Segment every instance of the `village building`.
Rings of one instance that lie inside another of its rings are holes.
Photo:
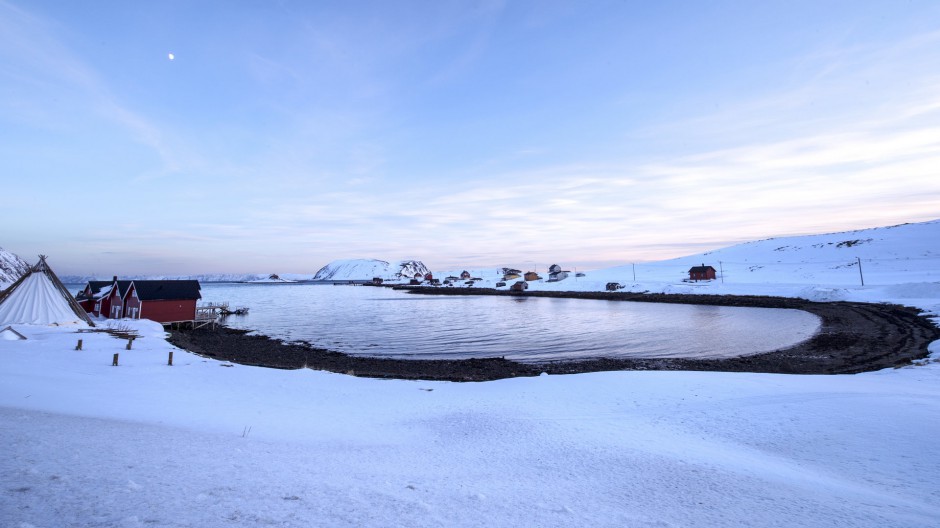
[[[460,277],[458,277],[462,280],[466,280],[471,278],[471,275],[468,271],[464,270],[460,275]]]
[[[201,297],[199,281],[193,280],[119,280],[115,277],[110,281],[89,281],[81,292],[76,297],[79,304],[87,313],[113,319],[125,318],[138,319],[149,319],[167,325],[178,323],[190,323],[196,320],[196,303]]]
[[[537,281],[543,279],[535,272],[530,271],[525,273],[524,278],[525,281]]]
[[[76,300],[85,311],[96,316],[103,316],[107,318],[118,319],[123,317],[123,294],[130,285],[131,280],[119,280],[116,276],[110,281],[88,281],[84,289],[76,294]]]
[[[193,323],[196,319],[196,309],[197,301],[201,299],[200,286],[198,280],[138,280],[131,283],[124,295],[124,316],[133,319],[149,319],[167,325],[178,323]]]
[[[520,278],[522,274],[521,270],[510,268],[502,268],[503,281],[508,281]]]
[[[510,292],[520,292],[525,291],[528,287],[528,283],[524,281],[518,281],[510,286]]]
[[[553,264],[549,269],[549,275],[548,282],[555,282],[563,280],[568,277],[570,272],[564,270],[557,264]]]
[[[700,266],[695,266],[689,269],[689,279],[693,281],[708,280],[712,280],[716,279],[716,270],[711,266],[706,266],[704,263]]]

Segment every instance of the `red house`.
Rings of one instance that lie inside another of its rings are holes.
[[[194,280],[136,280],[131,282],[123,296],[124,310],[124,317],[135,319],[149,319],[165,325],[176,323],[192,322],[196,320],[196,304],[201,297],[199,281]]]
[[[696,266],[689,269],[689,278],[694,281],[705,280],[714,280],[716,277],[716,271],[713,267],[704,265],[704,263],[700,266]]]
[[[98,316],[102,315],[107,318],[123,318],[123,295],[132,281],[119,281],[116,276],[110,281],[89,281],[83,290],[76,295],[76,299],[81,307],[88,313]]]

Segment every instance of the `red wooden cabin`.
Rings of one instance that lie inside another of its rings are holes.
[[[194,280],[134,280],[130,285],[124,295],[124,317],[136,319],[149,319],[164,324],[191,322],[196,319],[196,304],[201,297],[199,281]]]
[[[705,280],[714,280],[716,277],[716,271],[713,267],[704,265],[704,263],[700,266],[696,266],[689,269],[689,278],[694,281]]]
[[[110,281],[89,281],[81,292],[76,296],[77,303],[88,313],[98,316],[102,315],[107,318],[123,318],[123,294],[132,281],[120,281],[115,277]]]

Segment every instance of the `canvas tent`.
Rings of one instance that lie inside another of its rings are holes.
[[[80,324],[95,325],[67,290],[48,265],[45,256],[40,256],[40,261],[7,289],[0,292],[0,325],[19,324],[51,325]]]

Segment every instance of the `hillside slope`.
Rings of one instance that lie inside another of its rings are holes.
[[[767,295],[804,298],[817,301],[849,300],[866,302],[887,301],[919,306],[940,314],[940,219],[927,222],[826,234],[765,239],[663,261],[638,263],[584,272],[579,277],[572,274],[560,282],[529,281],[529,291],[604,291],[609,283],[619,284],[623,291],[641,292],[752,295]],[[483,278],[472,287],[494,287],[502,278],[497,268],[471,270],[472,275]],[[717,275],[714,281],[689,282],[689,268],[703,264],[715,268]]]
[[[726,282],[743,283],[803,283],[849,285],[861,284],[862,277],[867,284],[893,284],[911,282],[926,282],[940,280],[940,220],[927,222],[836,233],[768,239],[741,244],[699,254],[653,263],[636,264],[638,275],[642,272],[642,279],[677,280],[688,278],[689,267],[705,264],[713,266]],[[605,274],[632,278],[633,266],[629,265],[603,270]]]
[[[14,282],[29,269],[30,264],[18,256],[0,247],[0,289],[5,288]]]

